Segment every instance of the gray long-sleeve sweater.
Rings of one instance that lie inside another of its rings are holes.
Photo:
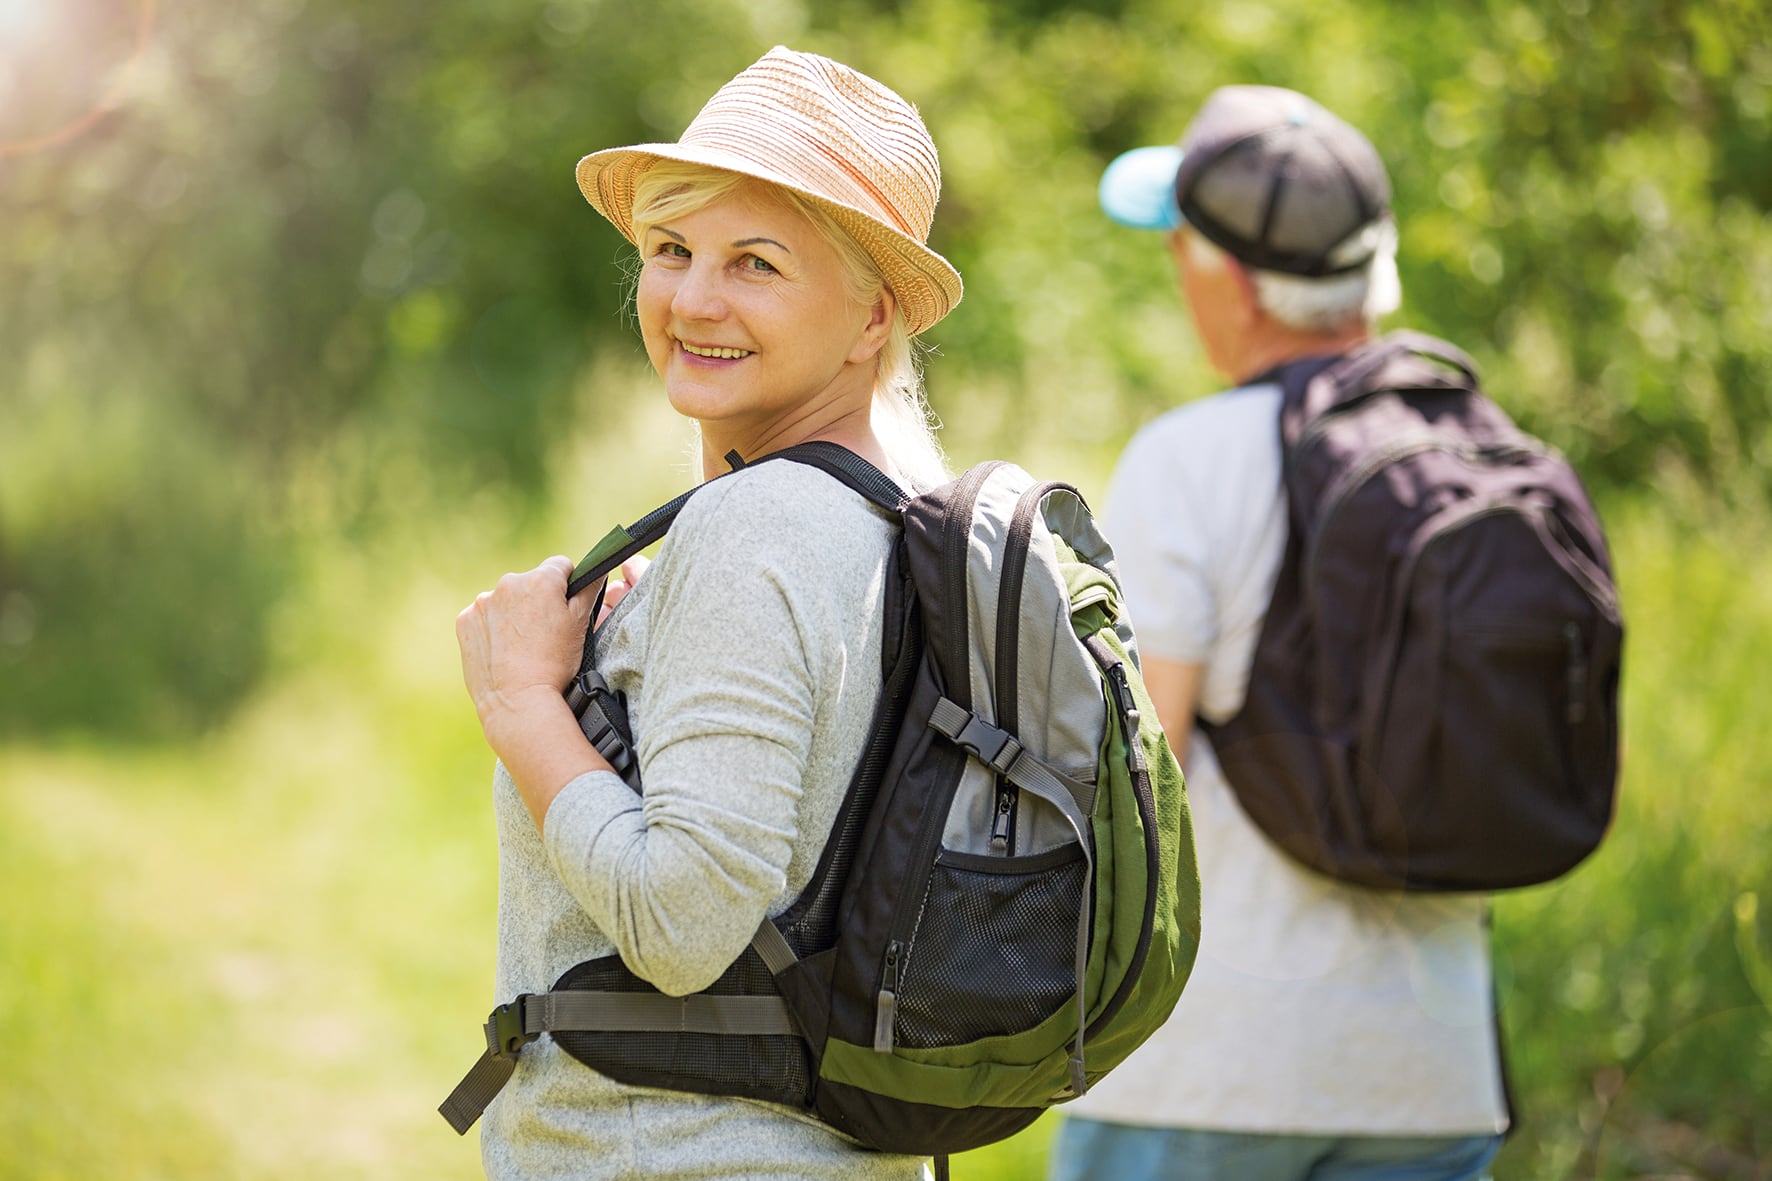
[[[783,912],[808,883],[860,753],[880,687],[881,601],[894,526],[865,502],[825,474],[792,462],[773,462],[736,473],[704,488],[684,509],[650,569],[599,629],[598,668],[627,699],[646,791],[643,800],[608,771],[580,776],[556,797],[539,834],[502,765],[493,783],[501,860],[497,998],[547,990],[567,967],[617,951],[629,968],[672,995],[696,991],[713,981],[742,951],[762,917]],[[782,1178],[906,1181],[923,1175],[917,1158],[869,1152],[807,1116],[776,1104],[621,1085],[569,1057],[545,1034],[523,1051],[512,1078],[484,1117],[481,1154],[489,1178],[505,1179]]]

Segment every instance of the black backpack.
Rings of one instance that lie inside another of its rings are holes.
[[[571,967],[546,994],[519,996],[495,1010],[486,1025],[487,1051],[440,1110],[463,1133],[510,1076],[524,1044],[547,1032],[568,1055],[627,1084],[764,1099],[802,1109],[875,1149],[943,1156],[1010,1136],[1051,1105],[1080,1094],[1163,1024],[1189,975],[1199,936],[1199,886],[1182,776],[1144,692],[1111,551],[1075,487],[1036,480],[1012,464],[982,463],[943,487],[912,497],[849,450],[815,441],[765,457],[817,466],[901,522],[888,573],[882,658],[883,686],[867,744],[812,880],[788,911],[761,924],[746,952],[704,993],[669,998],[611,955]],[[642,790],[623,703],[596,671],[593,627],[579,677],[567,695],[585,734],[636,791]],[[604,539],[578,566],[568,592],[601,595],[602,579],[630,555],[663,537],[691,492]]]
[[[1543,882],[1566,872],[1596,847],[1611,821],[1617,772],[1621,614],[1602,529],[1576,474],[1563,458],[1520,430],[1479,388],[1473,364],[1461,351],[1427,336],[1397,332],[1338,358],[1305,360],[1282,368],[1281,444],[1290,530],[1273,596],[1255,651],[1246,704],[1229,722],[1202,725],[1244,810],[1285,852],[1320,872],[1356,884],[1418,891],[1488,891]]]

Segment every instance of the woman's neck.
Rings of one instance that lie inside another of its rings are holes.
[[[701,423],[700,449],[703,480],[713,479],[731,469],[726,456],[735,450],[746,463],[792,446],[815,440],[833,442],[846,448],[891,475],[893,469],[882,445],[872,426],[868,406],[845,413],[803,416],[793,421],[771,424],[760,430],[730,432],[720,429],[720,424]]]

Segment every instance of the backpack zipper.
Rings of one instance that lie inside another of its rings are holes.
[[[1013,512],[1002,556],[996,615],[994,701],[996,726],[1015,737],[1019,728],[1019,634],[1020,608],[1035,521],[1045,497],[1061,489],[1081,497],[1074,487],[1059,481],[1047,481],[1033,486],[1022,493]],[[1011,784],[999,778],[990,847],[993,854],[1012,855],[1014,848],[1014,824],[1020,792]]]
[[[1152,939],[1161,863],[1154,790],[1139,734],[1141,720],[1122,659],[1097,635],[1084,640],[1085,646],[1103,669],[1128,744],[1135,798],[1144,835],[1147,887],[1140,934],[1126,971],[1116,992],[1089,1026],[1088,1033],[1095,1033],[1123,1007],[1143,969]]]
[[[896,996],[902,975],[902,943],[895,939],[888,942],[883,965],[881,986],[878,993],[874,1035],[874,1050],[880,1053],[890,1053],[893,1048]]]
[[[1562,632],[1567,652],[1566,679],[1567,700],[1565,718],[1570,725],[1580,725],[1585,721],[1587,696],[1587,669],[1580,625],[1572,620],[1565,623]]]
[[[960,765],[951,772],[944,766],[938,781],[950,785],[939,799],[930,799],[920,822],[916,840],[909,861],[912,870],[904,877],[894,904],[893,919],[888,929],[887,947],[882,960],[881,983],[877,996],[874,1048],[876,1052],[889,1053],[893,1050],[896,998],[909,948],[911,934],[920,910],[919,902],[928,882],[947,812],[964,771],[967,754],[957,746],[938,744],[947,754],[950,766],[956,757]]]
[[[1448,436],[1433,434],[1402,440],[1369,456],[1365,462],[1348,472],[1322,495],[1311,531],[1311,539],[1304,563],[1306,585],[1312,581],[1328,523],[1344,504],[1371,479],[1393,463],[1417,454],[1440,451],[1471,462],[1514,456],[1524,457],[1545,455],[1543,449],[1512,443],[1480,448],[1457,447]]]
[[[981,464],[969,471],[955,491],[942,514],[943,548],[941,559],[944,618],[950,622],[945,650],[940,653],[940,667],[945,679],[958,676],[961,683],[944,685],[946,695],[964,708],[971,709],[971,696],[968,625],[968,563],[972,519],[978,497],[986,480],[1003,463],[994,461]]]
[[[1035,519],[1046,496],[1060,489],[1081,497],[1073,486],[1058,481],[1048,481],[1031,486],[1021,495],[1013,512],[1003,554],[997,607],[995,701],[996,725],[1012,735],[1016,734],[1019,725],[1018,662],[1019,614]]]

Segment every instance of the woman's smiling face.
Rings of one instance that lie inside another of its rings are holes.
[[[676,411],[701,422],[703,432],[750,455],[758,443],[774,443],[797,423],[819,422],[858,411],[865,416],[871,401],[875,357],[886,336],[880,304],[863,307],[852,296],[840,254],[803,214],[763,195],[741,189],[691,213],[645,228],[636,309],[647,351]]]

